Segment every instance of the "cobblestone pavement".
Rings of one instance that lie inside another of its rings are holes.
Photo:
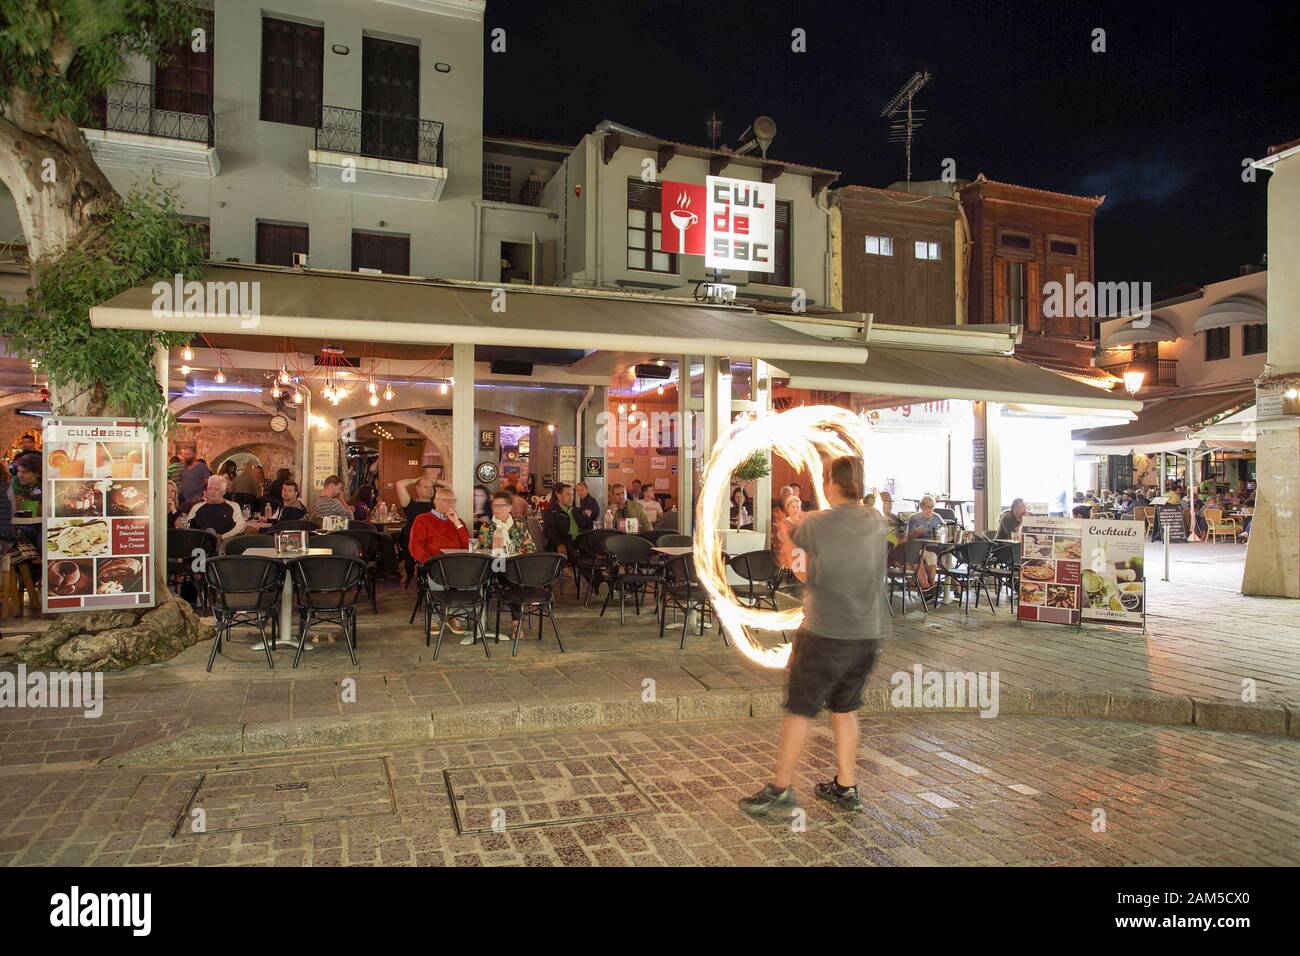
[[[0,708],[0,766],[94,763],[197,727],[392,713],[448,713],[476,707],[509,707],[592,700],[639,700],[646,677],[655,680],[659,697],[779,688],[782,674],[753,666],[722,644],[716,630],[687,634],[685,650],[679,650],[680,628],[659,641],[652,614],[598,617],[598,600],[585,609],[563,591],[557,614],[567,653],[560,652],[548,630],[545,641],[523,640],[516,659],[502,643],[487,660],[481,648],[445,642],[437,662],[424,645],[422,627],[406,623],[414,595],[392,584],[380,587],[380,614],[359,613],[359,668],[353,668],[335,633],[321,629],[321,645],[304,656],[300,669],[290,667],[292,650],[280,650],[275,670],[268,669],[245,629],[227,643],[211,674],[204,670],[211,645],[205,642],[162,664],[106,675],[104,716],[88,721],[77,711]],[[1173,694],[1213,701],[1241,701],[1243,681],[1254,681],[1259,704],[1300,708],[1300,601],[1250,598],[1219,588],[1240,580],[1241,545],[1177,545],[1171,583],[1160,582],[1160,546],[1149,547],[1149,633],[1120,628],[1014,624],[1005,602],[995,615],[983,607],[968,614],[948,606],[923,615],[917,607],[898,617],[872,683],[880,687],[894,671],[913,669],[999,672],[1002,692],[1018,688]],[[345,699],[339,682],[346,676],[355,679],[355,698]],[[13,669],[12,658],[0,658],[0,669]],[[0,654],[16,640],[0,641]]]
[[[738,812],[735,800],[766,782],[778,725],[777,718],[660,725],[647,732],[628,729],[485,739],[440,744],[288,756],[261,761],[139,769],[107,767],[0,774],[0,863],[88,865],[210,864],[339,865],[1040,865],[1300,865],[1300,742],[1287,738],[1055,717],[880,716],[864,718],[859,781],[868,808],[851,816],[811,799],[812,783],[833,764],[829,726],[817,724],[797,787],[806,816],[801,823],[752,821]],[[206,832],[190,832],[200,818]]]

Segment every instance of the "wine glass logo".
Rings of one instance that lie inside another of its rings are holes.
[[[699,222],[699,215],[689,210],[691,203],[690,197],[684,189],[677,198],[677,207],[670,212],[670,218],[679,235],[679,247],[684,252],[686,247],[686,231]]]

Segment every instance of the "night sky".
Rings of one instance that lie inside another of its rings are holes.
[[[928,111],[914,148],[913,179],[938,179],[944,157],[954,158],[958,177],[971,180],[980,172],[993,179],[1071,193],[1107,195],[1097,219],[1098,279],[1153,282],[1154,292],[1229,278],[1244,264],[1260,262],[1266,250],[1266,180],[1242,182],[1242,159],[1263,157],[1268,146],[1300,137],[1300,73],[1296,72],[1300,6],[1291,2],[1220,4],[1157,3],[995,2],[911,3],[737,0],[538,0],[488,0],[485,34],[500,26],[508,32],[506,53],[485,52],[486,131],[571,143],[606,118],[670,139],[707,145],[706,119],[712,110],[724,121],[722,141],[731,146],[755,115],[770,114],[779,126],[769,157],[842,170],[841,184],[885,185],[905,178],[902,146],[890,143],[880,108],[915,70],[928,69],[935,77],[915,102]],[[791,53],[791,30],[806,29],[808,53]],[[1095,27],[1105,28],[1107,53],[1090,51]]]

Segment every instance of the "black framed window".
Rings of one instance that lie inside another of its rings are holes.
[[[627,268],[667,274],[677,274],[677,254],[658,251],[662,245],[661,198],[661,185],[657,183],[647,183],[634,179],[628,181],[627,204]]]
[[[387,274],[410,275],[410,240],[408,236],[358,231],[352,232],[352,269],[356,271],[362,269],[373,269]]]
[[[775,210],[774,257],[773,261],[775,268],[772,273],[755,273],[758,282],[779,286],[788,287],[792,286],[792,203],[788,201],[777,201]]]
[[[1250,355],[1266,353],[1268,349],[1267,330],[1267,324],[1253,324],[1243,326],[1243,355]]]
[[[1230,328],[1224,327],[1207,330],[1205,334],[1205,361],[1211,361],[1225,359],[1230,357]]]
[[[263,16],[260,120],[316,128],[319,123],[323,80],[323,28]]]
[[[256,262],[262,264],[292,266],[294,253],[308,254],[309,250],[309,231],[307,225],[299,225],[263,222],[259,221],[257,225],[256,250]]]

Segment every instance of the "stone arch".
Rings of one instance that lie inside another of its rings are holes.
[[[444,474],[448,475],[452,474],[452,422],[450,417],[424,415],[422,412],[399,410],[384,410],[364,415],[351,416],[354,423],[358,427],[368,423],[387,421],[399,423],[424,436],[436,449],[443,463]]]

